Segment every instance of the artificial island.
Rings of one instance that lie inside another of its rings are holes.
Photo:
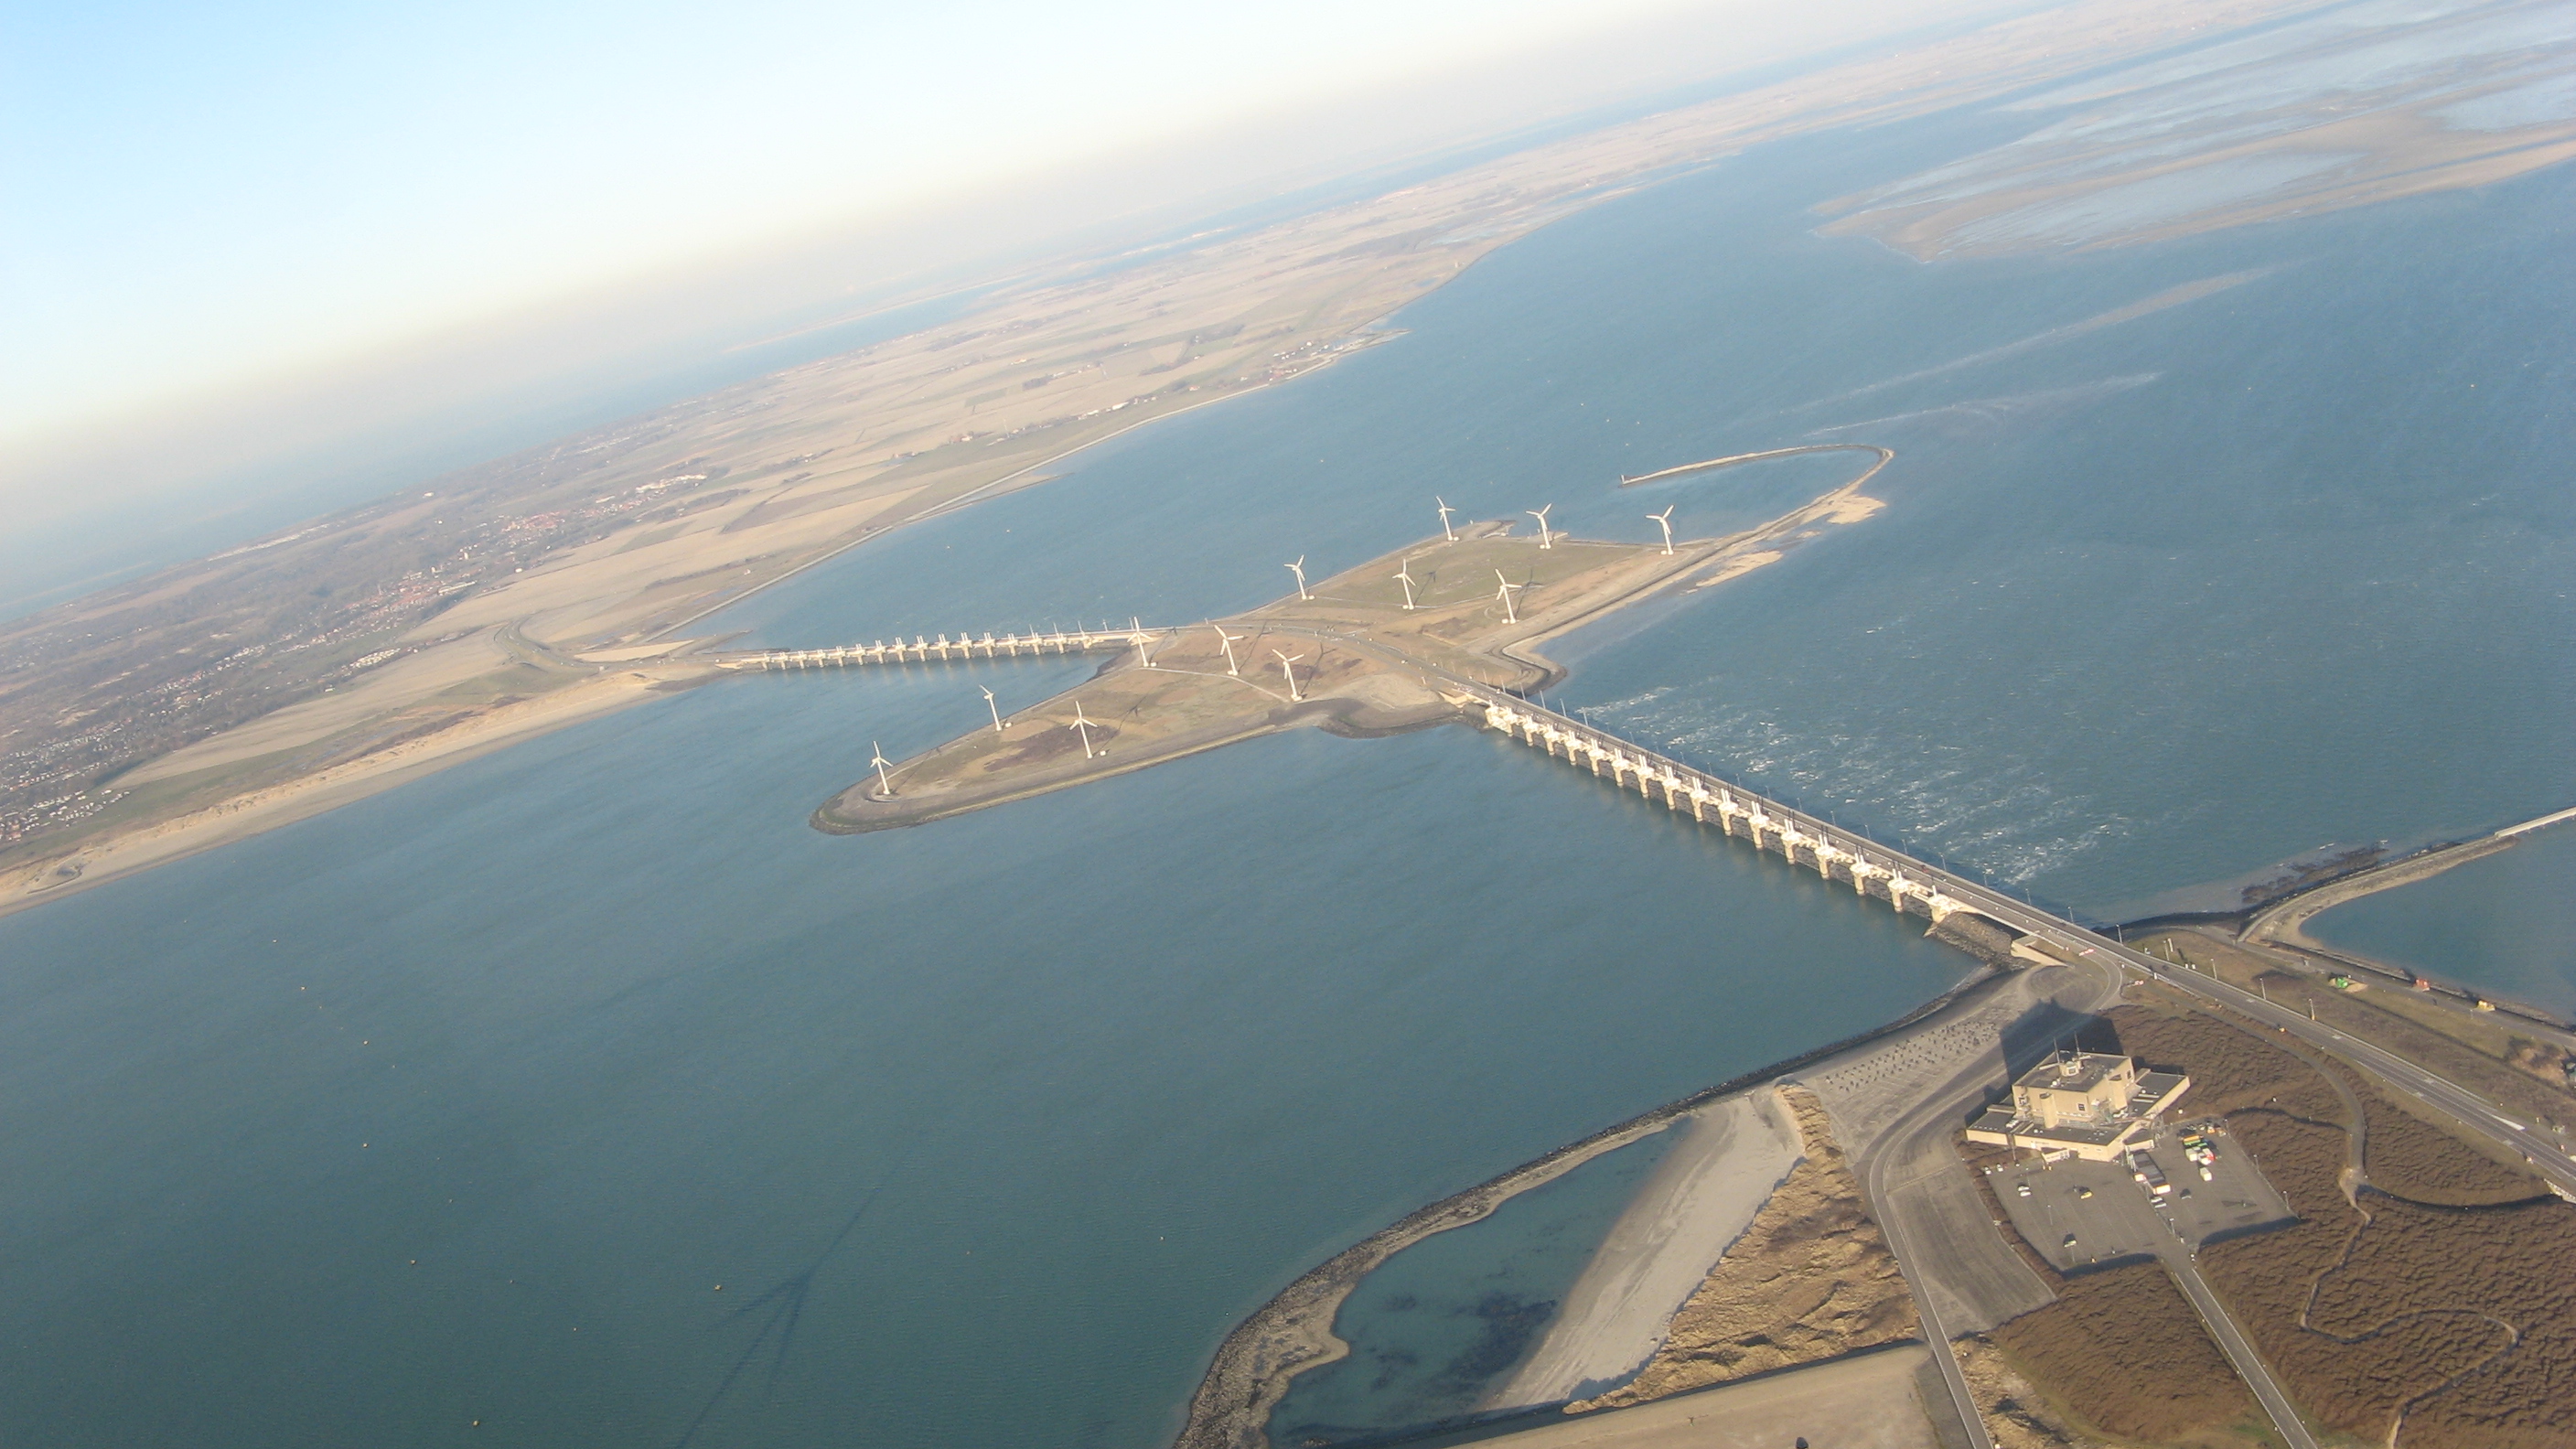
[[[884,760],[813,813],[817,829],[853,834],[933,822],[1296,727],[1367,736],[1458,722],[1506,736],[1909,917],[1980,963],[1954,990],[1901,1019],[1665,1104],[1416,1210],[1293,1279],[1216,1345],[1177,1441],[1182,1449],[1379,1444],[1435,1433],[1509,1438],[1511,1449],[1850,1442],[1919,1449],[2342,1442],[2472,1446],[2576,1443],[2576,1418],[2544,1385],[2576,1364],[2576,1330],[2557,1304],[2576,1243],[2576,1165],[2564,1143],[2576,1033],[2539,1014],[2417,990],[2378,993],[2278,921],[2380,882],[2326,870],[2237,919],[2089,926],[1545,706],[1543,691],[1564,676],[1544,643],[1663,594],[1732,580],[1883,506],[1862,489],[1894,455],[1847,444],[1855,476],[1773,520],[1724,537],[1627,544],[1563,536],[1546,516],[1459,524],[1318,582],[1289,562],[1295,590],[1253,611],[1186,627],[1144,625],[700,656],[730,672],[1092,652],[1104,662],[1084,683],[902,762]],[[1363,1280],[1424,1238],[1476,1226],[1516,1196],[1645,1145],[1664,1154],[1561,1298],[1507,1309],[1468,1356],[1505,1367],[1437,1423],[1344,1423],[1293,1395],[1302,1377],[1348,1364],[1383,1381],[1408,1365],[1343,1318]],[[2397,881],[2511,845],[2563,811],[2376,870]],[[1796,449],[1713,458],[1622,483],[1736,466]]]
[[[817,809],[812,823],[830,833],[855,833],[922,823],[1134,770],[1281,730],[1312,726],[1359,737],[1458,721],[1496,692],[1522,698],[1555,683],[1564,671],[1538,651],[1543,642],[1669,590],[1712,586],[1769,563],[1833,527],[1870,518],[1883,504],[1861,490],[1894,455],[1882,447],[1848,444],[1746,453],[1663,470],[1628,483],[1724,469],[1798,453],[1850,452],[1858,465],[1850,480],[1759,526],[1711,539],[1674,540],[1667,507],[1659,543],[1633,544],[1577,539],[1552,528],[1545,508],[1531,512],[1528,532],[1513,521],[1456,522],[1441,504],[1441,534],[1312,583],[1301,559],[1286,565],[1296,588],[1270,605],[1191,628],[1110,627],[1071,636],[1008,636],[729,656],[727,668],[766,669],[938,657],[988,657],[1080,649],[1112,653],[1100,672],[1079,686],[911,759],[886,763]]]
[[[1983,957],[1986,969],[1907,1019],[1663,1106],[1425,1206],[1291,1280],[1217,1343],[1180,1436],[1189,1446],[1365,1442],[1288,1402],[1302,1376],[1369,1359],[1336,1319],[1358,1281],[1416,1241],[1477,1224],[1514,1196],[1640,1143],[1671,1149],[1561,1304],[1549,1304],[1469,1418],[1529,1449],[1605,1444],[2220,1445],[2329,1442],[2500,1449],[2576,1444],[2576,1225],[2565,1026],[2335,953],[2299,932],[2308,913],[2529,838],[2555,815],[2384,863],[2331,861],[2225,918],[2085,927],[1545,707],[1546,640],[1655,596],[1737,575],[1875,507],[1856,481],[1759,530],[1662,547],[1555,539],[1542,520],[1462,526],[1223,621],[726,655],[683,636],[749,594],[894,529],[1044,480],[1062,458],[1141,423],[1288,381],[1387,339],[1395,311],[1553,218],[1770,140],[1996,102],[2156,56],[2122,107],[1826,204],[1833,234],[1874,237],[1921,259],[2151,241],[2501,179],[2562,161],[2574,143],[2564,114],[2510,104],[2537,91],[2521,0],[2444,11],[2416,61],[2439,85],[2392,85],[2384,31],[2285,0],[2198,0],[2173,7],[2043,7],[1465,168],[1427,183],[1106,266],[1087,256],[1017,279],[952,321],[471,470],[15,621],[0,636],[0,912],[48,902],[564,724],[733,672],[1083,650],[1107,666],[1083,686],[860,781],[815,811],[819,828],[856,832],[923,823],[1308,724],[1353,735],[1462,721],[1507,737],[1908,916]],[[2376,91],[2246,86],[2247,106],[2210,106],[2205,72],[2172,70],[2163,50],[2218,27],[2315,19],[2324,32],[2269,31],[2289,65],[2367,55]],[[1989,359],[2213,296],[2260,271],[2193,281],[1965,359]]]

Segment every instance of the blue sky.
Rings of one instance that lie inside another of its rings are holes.
[[[737,0],[730,4],[461,1],[404,8],[275,0],[224,6],[94,3],[14,7],[5,64],[7,231],[0,235],[13,337],[0,387],[0,437],[20,436],[680,265],[778,237],[925,204],[1248,115],[1505,54],[1654,12],[1653,0],[1304,0],[1293,7],[1140,0],[1090,6],[1003,0],[931,6]]]
[[[1071,245],[1124,245],[1263,199],[1900,30],[2025,3],[2000,0],[1302,0],[1294,5],[1167,0],[958,0],[938,5],[808,0],[471,0],[407,7],[254,0],[229,6],[0,0],[0,570],[0,615],[711,386],[707,366],[774,332],[997,273]]]

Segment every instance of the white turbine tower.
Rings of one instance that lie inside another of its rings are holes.
[[[1139,618],[1131,615],[1131,639],[1138,653],[1140,666],[1147,669],[1152,669],[1151,659],[1146,647],[1147,637]]]
[[[1538,520],[1541,531],[1540,547],[1544,550],[1552,548],[1552,535],[1550,531],[1547,516],[1554,506],[1551,504],[1539,510],[1524,510]]]
[[[1239,676],[1239,668],[1231,650],[1231,643],[1248,636],[1230,634],[1211,620],[1208,625],[1218,633],[1222,650],[1227,663],[1227,671],[1230,676]]]
[[[988,710],[992,712],[993,723],[997,734],[1003,733],[1005,728],[1004,723],[998,712],[998,707],[994,693],[989,688],[978,686],[988,704]]]
[[[1283,565],[1295,574],[1300,600],[1311,600],[1302,566],[1304,557],[1302,554],[1296,562]]]
[[[1288,656],[1274,649],[1273,654],[1279,661],[1285,677],[1292,703],[1302,701],[1293,672],[1293,663],[1303,659],[1304,655]]]
[[[1450,515],[1457,510],[1446,504],[1444,499],[1435,494],[1435,502],[1438,507],[1445,538],[1448,542],[1454,544],[1457,540],[1450,523]]]
[[[1084,716],[1080,703],[1076,700],[1076,717],[1074,724],[1080,734],[1084,748],[1086,760],[1095,759],[1095,753],[1089,740],[1088,729],[1092,723]]]
[[[1499,582],[1498,595],[1506,611],[1507,622],[1517,623],[1516,614],[1513,610],[1512,592],[1527,586],[1511,584],[1497,569],[1497,577]]]
[[[1673,553],[1670,517],[1674,510],[1673,506],[1669,505],[1662,513],[1648,516],[1652,521],[1658,522],[1663,534],[1663,553],[1668,556]]]
[[[891,799],[893,793],[887,771],[889,763],[883,758],[879,744],[872,740],[872,757],[870,763],[879,775],[882,795]]]
[[[1406,611],[1412,611],[1416,609],[1413,592],[1414,581],[1409,576],[1409,556],[1403,562],[1398,575],[1394,576],[1403,586],[1405,601],[1403,607]]]

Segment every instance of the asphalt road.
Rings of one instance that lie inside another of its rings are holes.
[[[1924,1278],[1940,1252],[1900,1203],[1905,1181],[1892,1179],[1892,1171],[1936,1145],[1946,1153],[1950,1131],[1966,1112],[1984,1101],[1990,1069],[1963,1073],[1942,1090],[1930,1094],[1861,1153],[1861,1178],[1870,1203],[1879,1206],[1881,1226],[1914,1296],[1934,1358],[1976,1449],[1995,1449],[1949,1344],[1955,1330],[1943,1322],[1936,1298]],[[2187,1251],[2159,1253],[2227,1357],[2292,1449],[2319,1449],[2296,1408],[2203,1279]],[[2122,984],[2118,959],[2099,950],[2077,947],[2079,958],[2099,968],[2089,1002],[2061,1000],[2060,1005],[2099,1011],[2115,1001]],[[2035,915],[2025,908],[2006,924],[2019,924]],[[2057,940],[2066,928],[2059,922],[2047,938]]]
[[[2176,1250],[2159,1254],[2215,1340],[2293,1449],[2320,1449],[2301,1416],[2204,1281],[2189,1255]]]
[[[2133,969],[2361,1065],[2475,1131],[2516,1151],[2559,1188],[2576,1195],[2576,1162],[2553,1137],[2497,1110],[2483,1098],[2396,1055],[2202,973],[2173,968],[2117,942],[1944,869],[1732,784],[1728,788],[1763,799],[1768,812],[1797,822],[1802,830],[1867,855],[1905,861],[1908,877],[1937,882],[1940,891],[2017,932],[2048,944],[2070,961],[2102,967],[2106,982],[2094,1010],[2116,999],[2122,968]],[[2176,1277],[2287,1441],[2301,1449],[2313,1449],[2314,1440],[2267,1369],[2188,1261]],[[1863,1165],[1863,1185],[1872,1203],[1885,1202],[1891,1164],[1914,1156],[1901,1146],[1928,1131],[1944,1133],[1983,1097],[1984,1081],[1972,1074],[1933,1094],[1877,1140]],[[1949,1335],[1919,1277],[1927,1247],[1895,1213],[1885,1213],[1881,1226],[1917,1300],[1931,1348],[1977,1449],[1994,1449],[1949,1346]],[[1412,663],[1476,696],[1502,701],[1502,693],[1416,660]],[[1560,723],[1660,761],[1663,756],[1547,709]],[[1514,708],[1543,710],[1526,699],[1510,698]]]
[[[1951,1347],[1952,1331],[1942,1322],[1938,1307],[1923,1277],[1926,1245],[1915,1232],[1910,1214],[1882,1210],[1879,1223],[1916,1303],[1925,1338],[1974,1449],[1996,1449]],[[1968,1106],[1945,1095],[1929,1097],[1882,1137],[1879,1145],[1865,1156],[1861,1178],[1866,1199],[1875,1206],[1890,1202],[1889,1171],[1894,1164],[1911,1158],[1902,1148],[1928,1132],[1946,1135],[1950,1117]],[[1972,1087],[1972,1100],[1983,1100],[1982,1082]]]
[[[2174,1195],[2156,1199],[2120,1164],[2071,1163],[2009,1170],[1994,1179],[2000,1200],[2035,1248],[2063,1269],[2101,1258],[2152,1255],[2168,1270],[2221,1349],[2293,1449],[2316,1449],[2304,1423],[2196,1268],[2197,1248],[2207,1234],[2241,1229],[2255,1221],[2289,1216],[2289,1208],[2232,1140],[2224,1137],[2215,1182],[2197,1182],[2169,1131],[2161,1136],[2159,1161],[2177,1170]],[[2241,1193],[2246,1212],[2227,1212],[2224,1199],[2229,1192]],[[2063,1248],[2057,1236],[2072,1227],[2078,1245]],[[2025,1182],[2037,1188],[2034,1197],[2019,1197],[2012,1189]],[[2077,1188],[2091,1188],[2091,1198],[2077,1197]]]
[[[2099,950],[2118,951],[2122,959],[2151,972],[2166,983],[2216,1003],[2369,1069],[2404,1091],[2460,1120],[2467,1128],[2524,1155],[2538,1172],[2563,1190],[2576,1194],[2576,1156],[2571,1156],[2559,1139],[2503,1112],[2485,1098],[2384,1049],[2264,1000],[2261,996],[2187,968],[2177,968],[2094,938]]]
[[[2365,1067],[2421,1100],[2448,1112],[2469,1129],[2524,1155],[2539,1172],[2562,1189],[2576,1194],[2576,1161],[2556,1137],[2504,1113],[2486,1099],[2399,1056],[2210,975],[2164,962],[1973,882],[1917,861],[1907,871],[1940,879],[1944,891],[2022,933],[2036,937],[2082,959],[2126,966]]]
[[[2203,973],[2173,967],[1967,881],[1951,877],[1943,887],[1950,894],[1974,902],[1981,911],[2084,960],[2134,968],[2185,991],[2364,1066],[2423,1101],[2443,1109],[2468,1128],[2524,1154],[2540,1172],[2564,1189],[2576,1192],[2576,1163],[2551,1138],[2500,1112],[2482,1098],[2402,1058]],[[2216,1340],[2293,1449],[2316,1449],[2316,1444],[2293,1405],[2188,1257],[2167,1257],[2168,1266]]]
[[[2002,1063],[1982,1059],[1929,1092],[1866,1143],[1851,1146],[1862,1185],[1915,1300],[1935,1362],[1976,1449],[1995,1449],[1950,1344],[1954,1336],[1970,1326],[1945,1322],[1942,1293],[1931,1280],[1975,1273],[1981,1265],[1959,1250],[1967,1245],[1942,1240],[1940,1207],[1921,1191],[1925,1164],[1937,1163],[1964,1176],[1967,1171],[1951,1147],[1951,1134],[1968,1113],[1984,1104]],[[2117,971],[2105,965],[2092,972],[2076,966],[2069,971],[2084,986],[2071,996],[2056,995],[2057,1005],[2078,1012],[2097,1010],[2115,999],[2121,984]],[[1980,1207],[1974,1223],[1950,1225],[1954,1231],[1982,1232],[2003,1246]]]

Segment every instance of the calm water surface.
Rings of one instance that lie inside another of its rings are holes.
[[[1024,704],[1082,677],[1073,662],[732,681],[571,730],[265,837],[0,922],[0,1267],[8,1282],[0,1441],[65,1444],[1155,1444],[1227,1327],[1307,1266],[1413,1207],[1670,1097],[1896,1014],[1955,980],[1963,961],[1903,922],[1499,741],[1447,730],[1370,743],[1284,736],[924,830],[836,840],[803,822],[867,757],[924,748],[984,718],[978,682]],[[722,621],[789,644],[1091,617],[1195,619],[1275,598],[1300,553],[1319,575],[1433,532],[1432,493],[1488,518],[1550,503],[1583,531],[1647,539],[1650,510],[1722,528],[1834,481],[1814,459],[1621,494],[1617,474],[1801,440],[1882,441],[1901,455],[1873,487],[1891,507],[1742,582],[1566,642],[1570,698],[1639,735],[2100,915],[2199,899],[2319,843],[2463,834],[2576,798],[2562,727],[2576,698],[2565,347],[2576,280],[2568,176],[2130,251],[1931,266],[1804,234],[1804,206],[1983,142],[1975,119],[1775,150],[1578,216],[1491,257],[1397,319],[1410,335],[1297,384],[1159,425],[1086,455],[1058,482],[868,545]],[[2184,281],[2255,268],[2257,281],[2117,327],[1973,360]]]
[[[2576,1016],[2576,830],[2561,826],[2542,831],[2509,850],[2470,862],[2438,876],[2352,901],[2310,919],[2306,931],[2329,945],[2449,980],[2471,982],[2565,1016]]]
[[[280,1445],[373,1442],[671,1443],[1149,1444],[1163,1437],[1222,1331],[1305,1266],[1402,1213],[1570,1138],[1775,1056],[1783,1035],[1853,1031],[1951,983],[1961,962],[1904,923],[1666,820],[1499,740],[1446,731],[1364,743],[1300,733],[925,831],[837,840],[808,830],[804,813],[852,771],[860,728],[907,750],[973,725],[977,678],[1041,688],[1079,675],[1071,666],[734,682],[581,728],[287,830],[0,924],[8,996],[0,1116],[15,1162],[0,1191],[10,1355],[0,1361],[0,1421],[10,1442]]]
[[[1674,1142],[1669,1130],[1614,1150],[1503,1203],[1486,1218],[1409,1246],[1362,1279],[1335,1317],[1333,1328],[1351,1347],[1348,1357],[1298,1377],[1269,1420],[1274,1444],[1359,1443],[1391,1433],[1471,1420],[1478,1406],[1538,1347],[1595,1250]]]

